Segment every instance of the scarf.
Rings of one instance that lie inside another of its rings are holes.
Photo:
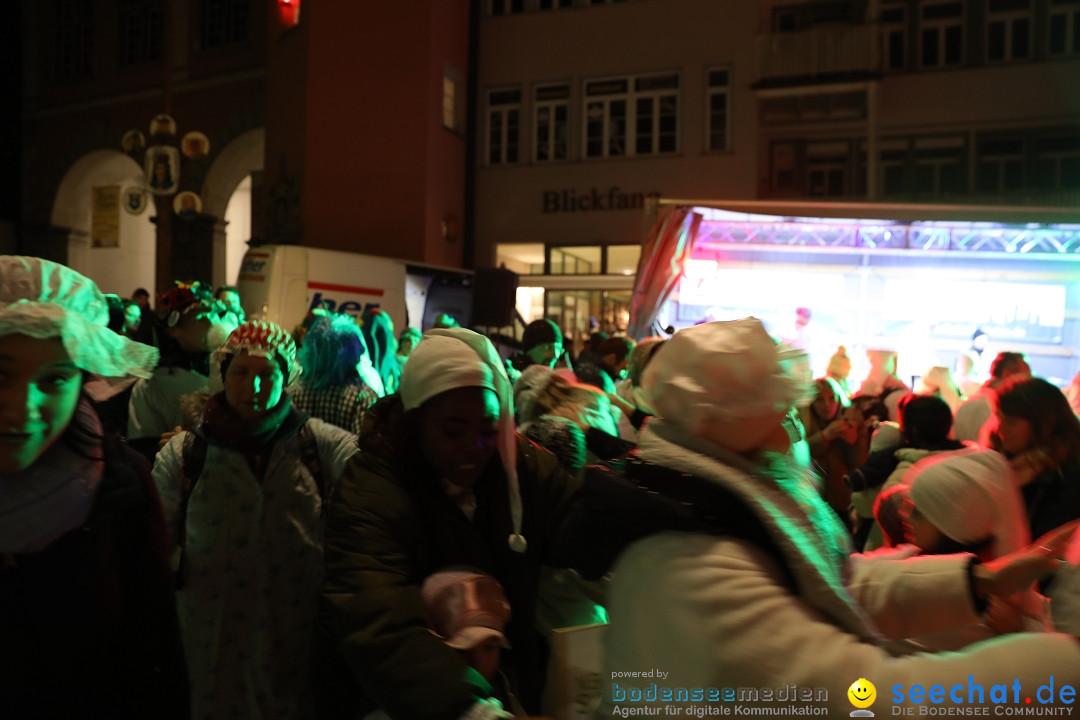
[[[68,532],[84,525],[90,514],[104,471],[101,422],[85,397],[80,400],[70,424],[65,433],[28,468],[19,472],[0,476],[0,554],[32,553],[42,551]]]
[[[756,464],[704,440],[658,418],[654,418],[639,436],[639,448],[643,459],[720,484],[744,501],[775,542],[795,580],[801,598],[828,617],[841,628],[870,643],[879,644],[880,638],[864,611],[858,606],[845,587],[851,545],[844,528],[829,506],[824,503],[808,479],[799,475],[795,467],[784,456],[765,454],[756,459]]]
[[[243,418],[232,409],[226,401],[224,391],[211,396],[204,409],[202,419],[197,431],[204,435],[215,445],[225,446],[246,454],[254,454],[260,452],[273,438],[293,409],[291,399],[284,392],[279,403],[257,418]]]

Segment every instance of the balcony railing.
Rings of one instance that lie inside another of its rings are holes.
[[[759,80],[764,81],[785,78],[816,78],[876,72],[880,66],[878,50],[878,33],[874,26],[865,25],[792,32],[764,34],[757,37]]]

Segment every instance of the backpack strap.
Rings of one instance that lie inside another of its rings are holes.
[[[177,589],[183,588],[186,578],[186,564],[184,552],[186,541],[186,518],[191,494],[200,476],[205,464],[207,449],[207,441],[194,432],[188,431],[185,436],[181,452],[181,497],[178,524],[178,535],[172,561]]]
[[[304,465],[311,473],[315,481],[318,493],[322,503],[321,514],[325,515],[328,500],[322,464],[318,452],[317,441],[309,423],[306,419],[298,431],[301,459]]]

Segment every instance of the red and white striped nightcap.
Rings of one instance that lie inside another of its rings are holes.
[[[235,355],[245,351],[250,355],[261,356],[273,359],[280,356],[289,370],[286,384],[291,384],[300,374],[301,368],[297,361],[297,351],[295,343],[290,334],[278,325],[267,321],[249,321],[236,328],[217,352],[221,354]]]

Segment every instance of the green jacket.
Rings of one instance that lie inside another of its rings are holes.
[[[426,628],[418,588],[428,575],[451,566],[470,566],[489,573],[500,581],[510,602],[512,618],[506,632],[513,649],[504,652],[503,664],[525,709],[537,715],[546,667],[543,640],[533,627],[540,566],[551,539],[578,488],[578,481],[561,470],[555,457],[519,436],[517,466],[524,513],[522,533],[529,543],[525,554],[512,552],[507,541],[512,530],[507,480],[496,454],[475,486],[477,509],[472,522],[447,496],[414,447],[409,454],[397,453],[382,433],[361,434],[362,451],[350,461],[328,515],[325,541],[326,577],[321,608],[322,622],[365,695],[396,720],[451,720],[459,717],[479,698],[489,698],[492,689],[463,659]]]

